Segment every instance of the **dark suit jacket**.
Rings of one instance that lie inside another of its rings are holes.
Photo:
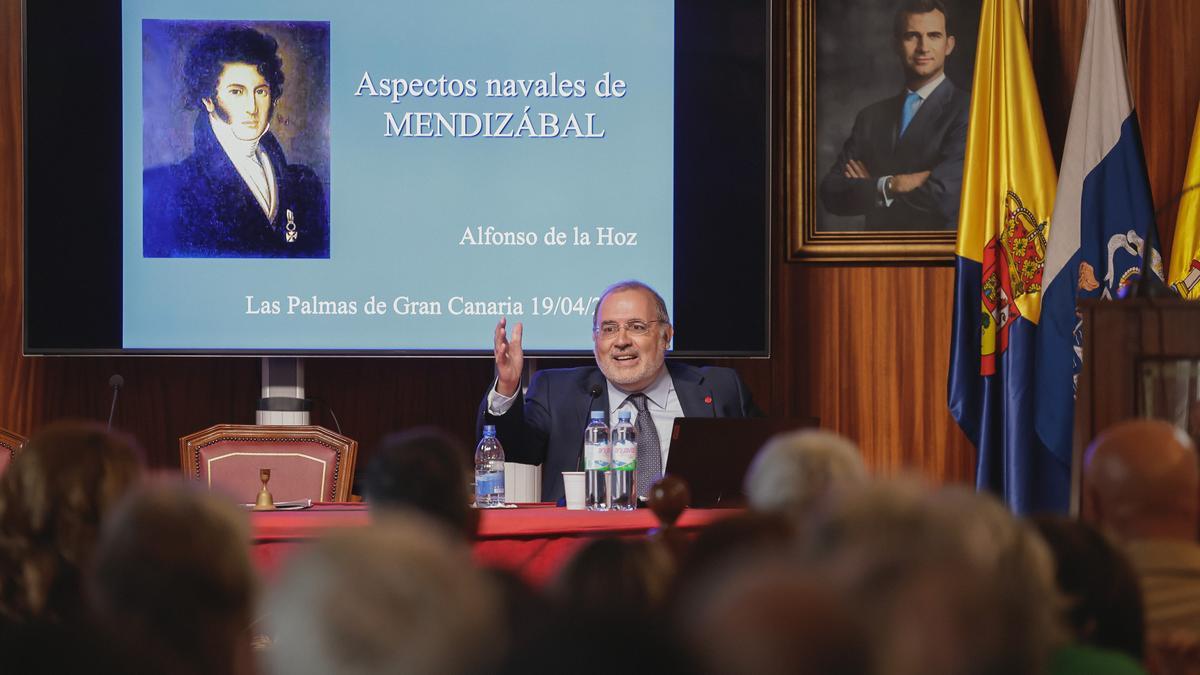
[[[287,163],[279,143],[269,131],[259,140],[259,147],[267,154],[276,180],[278,204],[275,220],[269,220],[214,135],[206,114],[199,114],[195,125],[193,153],[180,164],[146,170],[143,183],[143,253],[144,257],[329,258],[329,222],[327,205],[322,184],[314,172],[306,166]],[[290,209],[297,234],[295,241],[287,242],[285,234]]]
[[[604,374],[595,366],[577,368],[541,370],[533,376],[527,395],[518,394],[518,398],[503,416],[489,415],[486,394],[480,406],[478,424],[480,433],[484,424],[494,424],[508,461],[530,464],[542,464],[542,501],[556,501],[565,494],[561,472],[579,470],[584,431],[592,410],[609,411],[608,388]],[[685,417],[746,417],[762,414],[752,402],[750,394],[734,370],[717,367],[696,367],[669,362],[667,366]]]
[[[898,134],[906,91],[862,109],[856,118],[851,135],[835,163],[820,184],[821,204],[832,213],[846,216],[865,215],[865,230],[955,230],[957,226],[965,147],[969,118],[969,94],[958,89],[947,77],[929,96],[916,113],[902,138]],[[877,179],[883,176],[912,173],[931,170],[930,178],[918,189],[904,195],[895,195],[891,207],[878,206]],[[854,179],[843,176],[844,167],[851,158],[865,163],[872,179]]]

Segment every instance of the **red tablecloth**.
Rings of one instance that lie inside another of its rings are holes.
[[[659,524],[650,510],[602,513],[568,510],[548,504],[531,504],[512,509],[483,510],[478,534],[474,549],[476,560],[482,564],[513,570],[534,584],[543,584],[590,538],[605,536],[643,536]],[[361,526],[369,522],[369,514],[365,504],[324,503],[299,511],[252,512],[250,517],[253,536],[252,558],[260,571],[270,579],[298,546],[333,528]],[[733,510],[689,509],[682,514],[677,524],[684,531],[695,531],[723,517],[737,513]]]

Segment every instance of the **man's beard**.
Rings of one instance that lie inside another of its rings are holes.
[[[652,355],[642,351],[637,352],[640,360],[640,366],[634,370],[625,370],[614,367],[613,359],[614,354],[609,352],[604,359],[600,358],[596,359],[598,365],[607,380],[618,386],[628,386],[642,381],[653,376],[659,372],[665,363],[665,353],[657,350]]]

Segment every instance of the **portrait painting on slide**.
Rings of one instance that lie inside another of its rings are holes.
[[[149,20],[142,21],[143,256],[149,258],[330,258],[330,87],[329,22],[256,22]]]
[[[831,261],[876,260],[952,260],[961,191],[963,162],[969,118],[970,95],[981,2],[977,0],[797,0],[790,51],[792,91],[799,105],[792,123],[792,166],[803,167],[791,201],[794,257]]]

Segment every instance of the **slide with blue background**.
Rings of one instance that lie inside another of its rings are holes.
[[[673,259],[674,5],[670,0],[611,0],[602,4],[538,0],[375,1],[371,2],[130,0],[122,5],[123,113],[123,346],[128,349],[335,350],[490,350],[492,328],[500,316],[525,323],[527,350],[590,350],[590,322],[599,291],[611,281],[635,277],[656,287],[671,304]],[[284,77],[256,156],[271,185],[255,200],[244,164],[230,159],[242,145],[188,97],[190,51],[215,30],[247,27],[275,39]],[[231,214],[260,244],[226,248],[211,224]],[[152,228],[167,227],[189,246],[151,247]],[[195,175],[232,177],[209,197]]]

